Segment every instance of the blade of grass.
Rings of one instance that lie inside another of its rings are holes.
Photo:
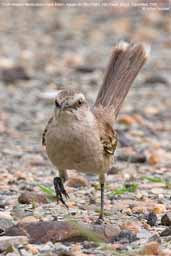
[[[51,187],[42,185],[43,184],[38,184],[38,186],[42,192],[43,192],[50,196],[55,196],[55,192]]]
[[[150,182],[157,183],[164,183],[165,184],[166,183],[165,180],[159,177],[145,176],[143,176],[143,180],[146,180]]]
[[[132,193],[136,191],[138,188],[138,184],[136,183],[132,183],[130,184],[126,184],[122,187],[116,189],[111,192],[112,195],[120,195],[124,194],[128,192]]]
[[[88,228],[85,226],[83,226],[75,220],[69,219],[68,218],[68,222],[79,231],[81,235],[90,241],[92,241],[98,244],[104,242],[104,238],[102,234],[98,234],[100,233],[94,231],[89,228]]]

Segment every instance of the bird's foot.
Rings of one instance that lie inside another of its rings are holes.
[[[95,224],[96,224],[100,225],[104,223],[104,217],[100,214],[98,218],[95,222]]]
[[[59,177],[55,177],[54,180],[54,186],[56,194],[57,201],[60,201],[67,209],[69,208],[67,204],[65,202],[63,198],[63,195],[67,200],[69,197],[69,196],[64,187],[62,179]]]

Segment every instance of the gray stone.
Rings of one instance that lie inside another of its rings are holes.
[[[23,245],[28,243],[28,240],[26,236],[4,236],[0,237],[0,252],[7,250],[9,247],[14,246],[21,245],[21,244]]]
[[[13,226],[14,223],[12,218],[8,212],[0,212],[0,234],[4,233],[2,232],[5,231],[8,227],[9,229],[12,225]]]

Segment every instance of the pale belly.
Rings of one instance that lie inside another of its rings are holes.
[[[56,126],[50,128],[47,134],[47,140],[46,145],[47,153],[49,158],[52,162],[59,170],[74,169],[81,172],[92,173],[90,172],[97,173],[103,173],[107,171],[111,166],[112,162],[112,158],[104,156],[103,147],[100,140],[99,135],[96,128],[94,127],[85,126],[81,125],[81,128],[79,124],[71,126],[64,126],[61,130],[61,127]]]

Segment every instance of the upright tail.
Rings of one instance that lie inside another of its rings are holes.
[[[95,104],[95,108],[99,105],[106,107],[110,106],[113,110],[116,118],[122,105],[122,104],[133,82],[141,68],[147,59],[150,50],[149,46],[141,44],[129,44],[125,42],[120,42],[114,49],[110,61],[103,83],[99,92]]]

